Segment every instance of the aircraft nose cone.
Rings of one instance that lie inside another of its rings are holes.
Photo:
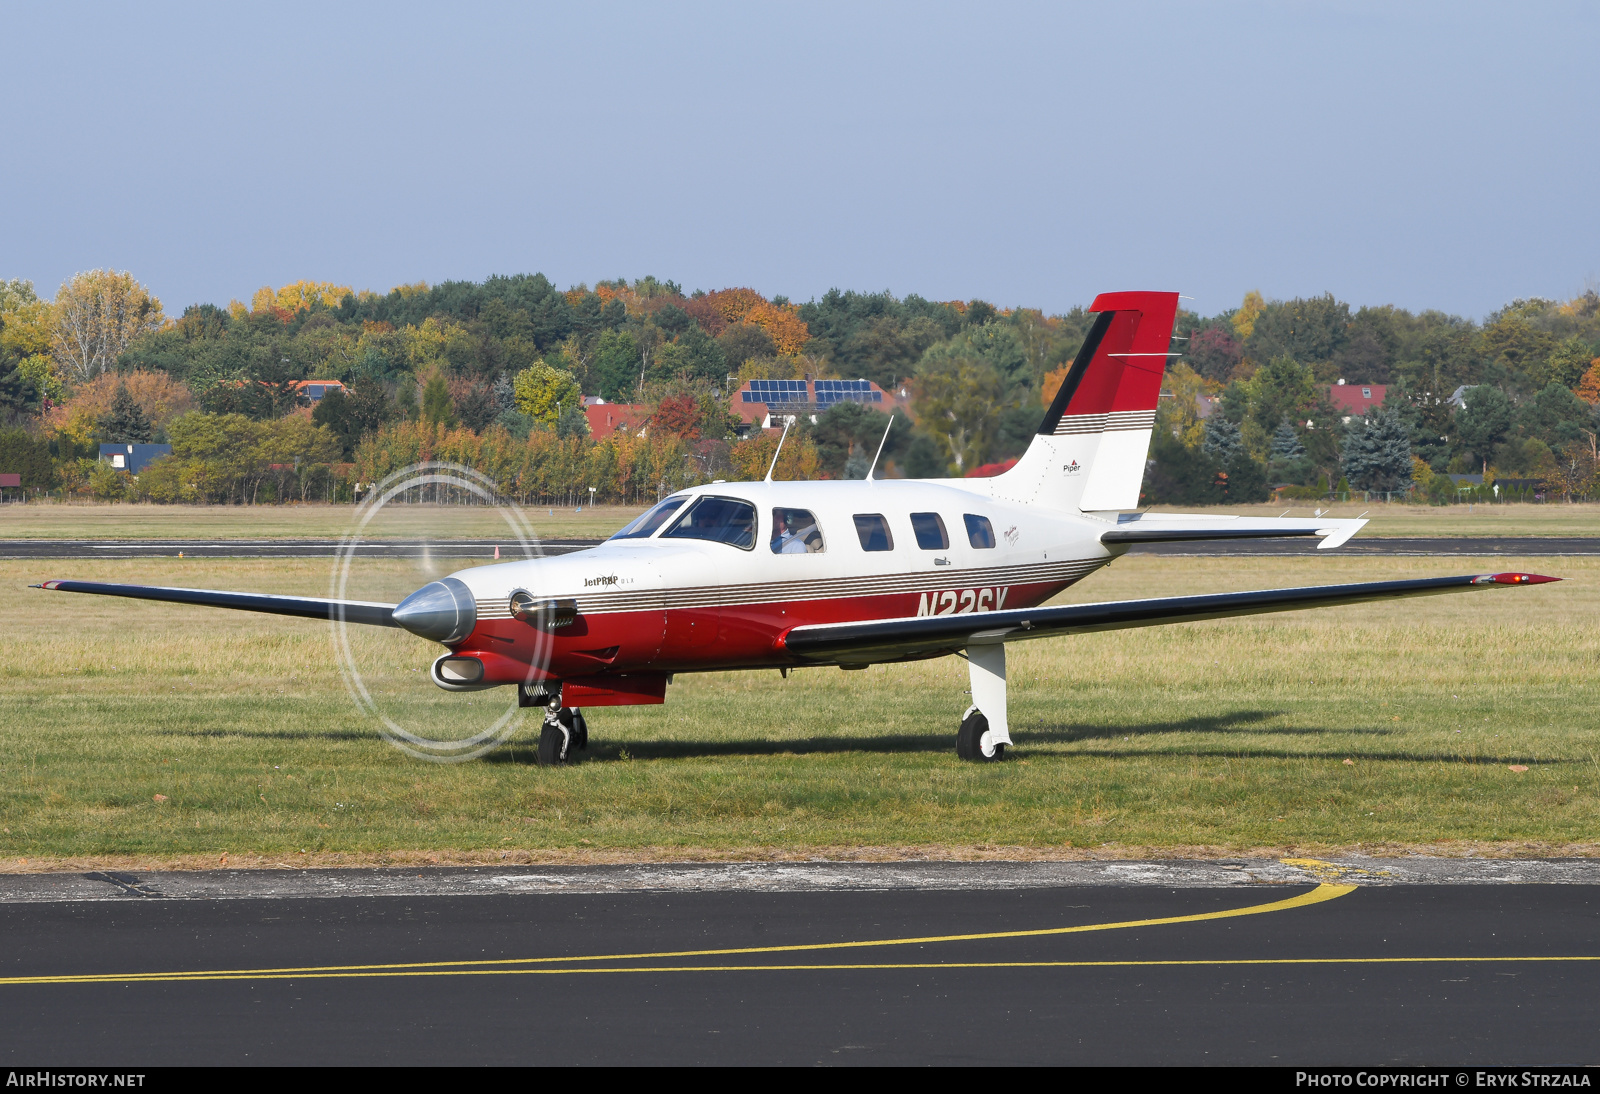
[[[445,578],[425,585],[405,598],[393,611],[393,621],[414,634],[447,645],[458,643],[470,633],[476,623],[476,604],[472,593],[464,583],[454,578]]]

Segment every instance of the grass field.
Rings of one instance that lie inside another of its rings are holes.
[[[147,504],[45,503],[0,505],[0,540],[47,539],[151,540],[164,538],[234,540],[271,539],[338,539],[352,527],[356,507],[344,505],[174,506]],[[382,511],[383,526],[377,537],[487,538],[510,537],[509,526],[497,510],[483,506],[388,505]],[[644,511],[642,507],[604,506],[574,508],[528,507],[521,511],[540,537],[604,538]]]
[[[317,505],[195,507],[122,504],[33,503],[0,505],[0,539],[223,539],[339,538],[350,527],[354,507]],[[1563,503],[1433,507],[1375,503],[1334,506],[1332,515],[1349,517],[1366,511],[1371,523],[1360,533],[1367,536],[1600,536],[1600,505]],[[507,535],[507,524],[494,510],[480,507],[387,506],[383,536],[425,535],[435,538],[493,538]],[[600,506],[578,510],[530,506],[524,511],[538,535],[549,537],[605,537],[643,510],[633,507]],[[1229,506],[1216,511],[1261,516],[1279,516],[1285,506]],[[1310,516],[1313,508],[1301,505],[1289,510],[1292,516]]]
[[[1600,559],[1495,559],[1492,565],[1563,575],[1563,584],[1015,644],[1011,648],[1013,757],[996,766],[965,765],[953,756],[954,725],[966,703],[964,665],[955,659],[847,673],[826,669],[678,677],[663,707],[595,709],[589,758],[561,770],[534,767],[529,731],[484,759],[450,767],[411,760],[383,741],[348,699],[323,624],[43,592],[23,587],[48,575],[316,594],[328,586],[325,560],[164,560],[0,563],[6,595],[0,606],[0,870],[126,864],[300,863],[859,855],[1118,855],[1297,847],[1600,853],[1600,722],[1595,708]],[[1475,571],[1471,559],[1126,559],[1068,592],[1072,601]],[[364,648],[401,714],[463,724],[510,698],[501,691],[463,697],[441,694],[420,677],[433,648],[402,633],[370,630]],[[368,584],[406,585],[418,576],[400,562],[373,564]]]

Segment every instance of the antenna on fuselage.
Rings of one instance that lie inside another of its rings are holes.
[[[794,416],[786,416],[784,428],[779,444],[774,454],[773,460],[763,481],[770,483],[783,445],[790,427],[795,420]]]
[[[866,477],[869,482],[873,480],[873,475],[878,461],[886,444],[887,438],[892,427],[894,419],[891,415],[871,466]]]

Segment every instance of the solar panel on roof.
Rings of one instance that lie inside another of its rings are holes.
[[[860,403],[881,402],[881,393],[873,390],[871,383],[862,379],[854,380],[816,380],[816,396],[819,407],[830,406],[842,401],[848,401]]]
[[[759,379],[750,381],[747,389],[741,394],[742,401],[758,403],[780,403],[805,402],[809,399],[805,380],[777,380]]]

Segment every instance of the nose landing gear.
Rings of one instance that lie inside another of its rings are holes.
[[[553,694],[535,685],[524,685],[519,688],[519,705],[525,707],[544,706],[545,712],[536,754],[540,766],[553,766],[567,763],[572,749],[587,750],[588,738],[586,721],[581,709],[561,707],[559,689]]]

